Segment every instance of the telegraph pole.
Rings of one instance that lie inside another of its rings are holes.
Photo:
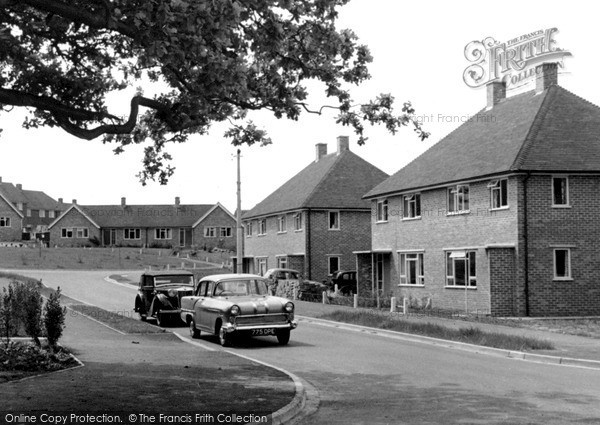
[[[237,151],[237,208],[236,213],[237,229],[236,252],[237,259],[236,262],[236,273],[243,273],[243,229],[241,217],[241,183],[240,162],[241,152],[239,148]]]

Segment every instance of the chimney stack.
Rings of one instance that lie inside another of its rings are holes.
[[[177,206],[177,208],[180,204],[180,197],[175,197],[175,206]]]
[[[337,153],[338,155],[342,153],[344,151],[349,151],[349,137],[347,136],[338,136],[337,139]]]
[[[16,184],[16,187],[18,190],[22,190],[22,184]]]
[[[536,76],[536,94],[538,94],[549,88],[550,86],[558,84],[558,68],[557,63],[543,63],[545,64],[538,65],[535,70]]]
[[[318,161],[326,155],[327,155],[327,144],[323,143],[320,143],[316,144],[316,161]]]
[[[494,81],[487,84],[487,109],[490,109],[506,98],[506,82]]]
[[[77,200],[75,199],[73,199],[72,202],[72,204],[77,204]]]
[[[0,175],[0,183],[2,183],[2,177]]]
[[[58,201],[61,205],[63,202],[63,198],[58,198]]]
[[[125,197],[121,197],[121,206],[124,207],[126,206],[126,199]]]

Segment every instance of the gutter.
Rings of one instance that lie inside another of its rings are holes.
[[[524,224],[523,222],[524,255],[524,285],[525,307],[525,316],[529,316],[530,311],[529,298],[529,272],[528,249],[528,207],[527,184],[531,174],[528,171],[523,181],[523,193],[524,197],[523,206],[524,210],[523,215]]]
[[[311,223],[310,219],[311,209],[307,207],[306,212],[306,236],[305,241],[306,245],[305,250],[305,256],[306,262],[305,266],[307,273],[306,273],[308,281],[312,279],[311,260]]]

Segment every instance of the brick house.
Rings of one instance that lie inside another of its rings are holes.
[[[371,245],[369,202],[360,197],[388,176],[382,171],[350,151],[348,137],[340,136],[337,140],[337,152],[327,155],[327,144],[316,144],[316,160],[310,164],[245,214],[243,218],[245,233],[244,243],[245,249],[244,270],[262,275],[268,268],[285,267],[300,270],[307,279],[323,280],[332,272],[344,269],[354,270],[357,265],[352,251],[366,249]]]
[[[22,236],[23,215],[13,203],[0,191],[0,242],[11,242],[20,241]]]
[[[14,185],[8,182],[3,182],[0,176],[0,191],[10,203],[16,207],[23,216],[21,227],[22,234],[18,238],[35,238],[35,233],[40,233],[47,232],[49,224],[56,219],[66,207],[61,200],[57,201],[52,198],[42,191],[28,190],[23,189],[21,184]]]
[[[50,225],[51,244],[58,246],[89,246],[95,243],[101,246],[168,247],[193,247],[209,249],[217,247],[228,250],[236,250],[235,219],[220,203],[214,204],[186,205],[182,204],[177,196],[173,205],[128,205],[125,198],[121,199],[121,205],[78,205],[75,199],[71,206]]]
[[[495,81],[487,86],[488,106],[409,164],[365,195],[372,204],[372,246],[370,250],[356,253],[359,266],[359,286],[364,292],[378,288],[395,296],[431,301],[434,307],[487,312],[496,316],[555,316],[600,315],[600,108],[558,86],[556,64],[542,64],[536,70],[535,90],[506,98],[506,86]]]

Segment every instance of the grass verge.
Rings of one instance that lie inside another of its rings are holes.
[[[165,333],[164,329],[128,316],[133,313],[132,311],[118,312],[113,312],[105,310],[95,306],[80,304],[73,304],[68,307],[75,311],[83,314],[107,325],[122,332],[129,334],[146,334]]]
[[[342,311],[339,310],[319,316],[320,318],[347,323],[395,331],[472,344],[502,349],[522,351],[541,350],[551,350],[555,348],[550,341],[534,338],[511,335],[499,333],[485,332],[478,328],[472,326],[455,329],[431,323],[417,323],[387,316],[377,315],[367,312]]]

